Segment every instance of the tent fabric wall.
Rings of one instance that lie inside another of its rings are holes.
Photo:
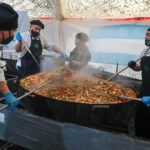
[[[144,43],[145,33],[147,29],[150,26],[148,21],[144,20],[139,20],[141,21],[136,20],[132,21],[128,20],[118,21],[110,21],[106,20],[96,21],[80,21],[70,20],[68,21],[62,21],[60,24],[60,45],[62,49],[66,50],[66,54],[67,52],[68,56],[75,46],[74,42],[75,40],[75,35],[79,32],[84,32],[89,35],[90,39],[90,40],[87,44],[89,47],[92,57],[91,63],[94,64],[102,64],[104,67],[106,71],[115,72],[117,62],[120,65],[119,69],[121,69],[125,66],[127,66],[128,61],[133,60],[137,60],[140,56],[141,52],[145,47]],[[141,73],[134,72],[130,69],[127,69],[123,74],[129,76],[137,78],[141,78]]]
[[[141,52],[141,50],[145,48],[144,42],[145,34],[146,31],[149,26],[148,24],[138,24],[135,22],[123,22],[125,23],[119,22],[115,22],[115,24],[111,21],[95,23],[91,22],[67,21],[62,21],[61,24],[61,31],[60,29],[61,35],[61,46],[65,49],[66,49],[68,53],[74,48],[74,41],[75,35],[79,32],[84,32],[88,34],[90,38],[90,43],[89,41],[88,45],[91,51],[91,53],[99,52],[104,53],[102,52],[112,53],[116,53],[134,55],[133,59],[134,58],[138,58]],[[106,63],[102,60],[100,60],[96,61],[93,57],[93,62],[102,63]],[[110,64],[114,64],[114,62],[109,62]],[[123,65],[127,65],[124,63],[120,64]]]
[[[43,30],[41,30],[41,33],[47,40],[49,42],[52,44],[60,45],[59,44],[59,27],[60,21],[50,20],[48,20],[40,19],[44,25],[45,26]]]
[[[59,35],[60,37],[59,33],[60,35],[60,22],[59,20],[43,19],[39,19],[44,25],[45,26],[43,30],[41,30],[40,34],[43,35],[48,42],[48,43],[52,45],[56,45],[61,48],[60,45],[60,40]],[[52,51],[50,52],[46,50],[43,50],[43,55],[45,55],[58,56],[58,54]]]

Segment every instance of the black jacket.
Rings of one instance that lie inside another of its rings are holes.
[[[86,66],[91,59],[91,55],[87,46],[85,45],[81,45],[83,46],[76,46],[70,54],[69,61],[69,66],[73,69],[80,69]],[[71,62],[74,61],[80,62],[80,66],[75,65]]]

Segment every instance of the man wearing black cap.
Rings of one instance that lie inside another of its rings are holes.
[[[141,61],[137,62],[137,63],[134,61],[130,61],[128,64],[129,67],[135,71],[142,71],[142,83],[139,96],[137,97],[143,97],[142,100],[143,103],[139,103],[138,108],[137,106],[136,123],[137,127],[136,132],[137,130],[137,135],[142,136],[149,138],[150,138],[150,107],[149,109],[150,103],[150,28],[148,28],[146,32],[145,40],[145,44],[147,47],[142,51],[141,56]],[[145,103],[146,105],[146,106],[144,105]]]
[[[33,20],[29,23],[31,24],[30,27],[29,31],[25,32],[21,34],[18,33],[18,34],[16,38],[18,40],[15,46],[16,52],[19,52],[20,56],[20,57],[17,63],[18,68],[19,78],[20,79],[26,76],[37,73],[41,70],[40,69],[36,62],[33,58],[33,56],[34,56],[39,64],[40,64],[40,57],[42,54],[42,52],[43,48],[44,48],[50,51],[52,50],[60,54],[61,56],[61,57],[65,58],[68,56],[60,50],[57,46],[53,45],[49,45],[45,38],[42,36],[40,34],[41,29],[44,29],[44,27],[43,23],[39,20]],[[32,55],[29,53],[22,43],[22,39],[23,39],[25,43],[26,43],[30,50],[32,54]]]
[[[14,32],[15,32],[18,26],[18,14],[13,9],[10,5],[4,3],[0,3],[0,44],[7,44],[12,40],[14,36]],[[4,95],[5,99],[5,103],[10,105],[9,109],[10,108],[13,112],[15,107],[17,106],[19,102],[17,98],[13,96],[13,95],[10,91],[6,83],[3,70],[0,67],[0,90]]]

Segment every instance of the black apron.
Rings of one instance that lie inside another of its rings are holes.
[[[150,56],[146,56],[141,59],[140,67],[141,65],[142,75],[142,83],[140,91],[139,97],[148,96],[150,96]]]
[[[28,51],[21,59],[21,67],[18,68],[18,77],[19,81],[20,79],[30,75],[33,74],[38,73],[40,70],[39,66],[37,64],[34,60],[30,53]],[[33,39],[31,36],[31,43],[30,50],[31,52],[34,56],[40,65],[40,57],[42,53],[42,47],[40,39],[39,40]],[[20,106],[25,109],[29,111],[34,113],[35,109],[34,109],[36,106],[37,105],[35,101],[28,97],[25,97],[24,99],[20,101]],[[25,93],[25,90],[21,87],[19,86],[17,94],[19,97]]]
[[[136,135],[141,137],[150,138],[150,108],[146,106],[146,105],[141,102],[140,102],[137,107],[136,116],[136,120],[135,118],[136,124],[135,122],[136,126]],[[141,59],[141,64],[140,64],[142,72],[142,83],[139,96],[137,97],[150,96],[150,56],[146,56]]]
[[[27,50],[27,52],[21,59],[21,67],[18,68],[18,78],[20,79],[30,75],[33,74],[40,72],[40,68],[39,67],[29,52]],[[40,39],[39,40],[33,39],[31,36],[31,43],[30,50],[31,52],[38,62],[40,65],[40,57],[42,53],[42,47]]]

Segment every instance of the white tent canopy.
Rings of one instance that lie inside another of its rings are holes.
[[[37,17],[35,18],[44,17],[51,17],[55,15],[60,21],[64,18],[112,18],[116,18],[137,17],[149,17],[150,11],[150,1],[148,0],[0,0],[0,2],[4,2],[9,4],[13,6],[17,11],[20,10],[27,10],[30,18]]]

